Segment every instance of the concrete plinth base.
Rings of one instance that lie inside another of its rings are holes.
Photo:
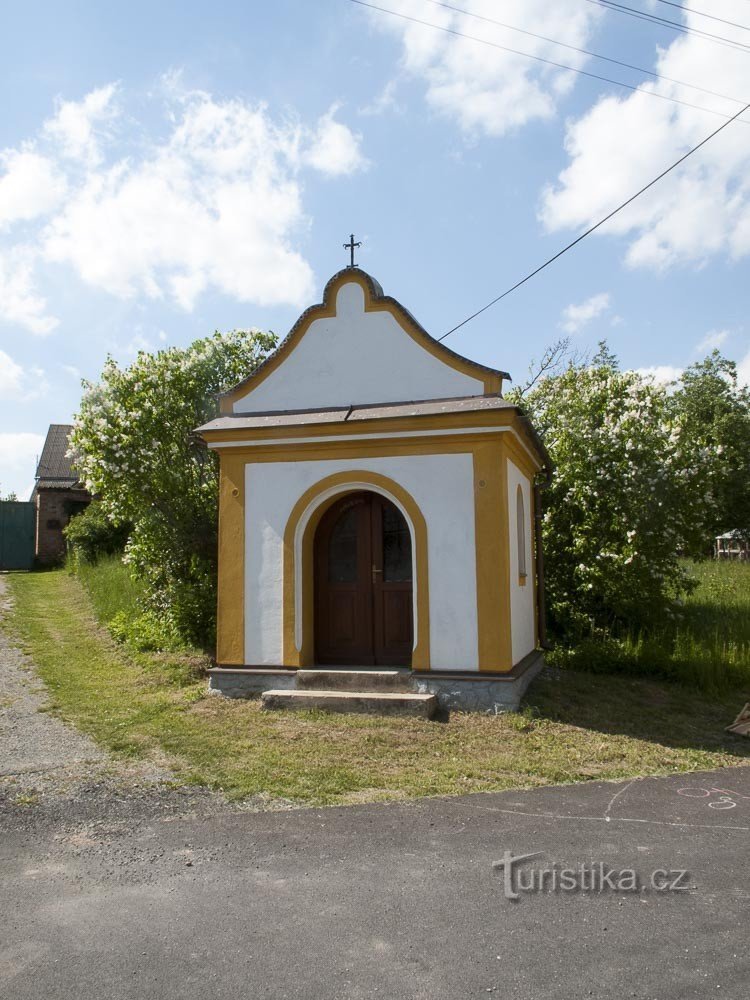
[[[464,672],[436,672],[422,673],[403,670],[369,670],[365,668],[296,669],[243,667],[217,667],[209,672],[209,692],[235,698],[246,698],[269,692],[307,692],[311,694],[316,690],[349,692],[354,695],[375,692],[411,693],[425,696],[434,695],[441,708],[467,711],[498,712],[517,710],[524,692],[544,666],[542,651],[534,651],[522,660],[508,674],[487,674]],[[280,704],[297,705],[306,699],[281,699]],[[378,708],[376,698],[370,702],[374,711]]]
[[[478,674],[469,679],[466,675],[455,675],[441,676],[435,672],[427,675],[412,674],[412,689],[417,692],[435,694],[442,708],[469,711],[495,712],[516,711],[523,695],[530,683],[542,671],[544,664],[543,653],[536,651],[516,666],[513,671],[506,675],[485,676]]]

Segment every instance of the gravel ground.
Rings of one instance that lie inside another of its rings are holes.
[[[0,828],[41,822],[40,810],[50,822],[63,821],[65,813],[86,823],[94,822],[96,816],[113,817],[116,813],[124,823],[132,813],[143,817],[164,811],[183,810],[202,800],[216,808],[223,805],[222,799],[202,789],[176,789],[172,773],[167,768],[148,761],[130,762],[113,758],[86,736],[49,713],[50,699],[29,658],[17,646],[2,625],[11,603],[7,579],[0,573]]]
[[[44,686],[34,675],[30,661],[13,643],[6,632],[0,631],[0,777],[13,777],[56,770],[85,770],[89,765],[101,763],[106,757],[90,739],[45,712],[49,703]],[[5,615],[10,605],[6,580],[0,577],[0,615]]]

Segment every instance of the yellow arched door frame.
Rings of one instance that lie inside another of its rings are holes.
[[[287,667],[308,667],[314,665],[314,593],[313,548],[315,532],[322,516],[337,499],[349,492],[371,489],[392,501],[404,514],[412,534],[414,570],[414,595],[415,643],[412,655],[412,670],[430,670],[429,635],[429,599],[427,527],[423,514],[411,495],[397,483],[386,476],[366,471],[353,470],[327,476],[304,492],[293,508],[285,528],[283,544],[283,664]]]

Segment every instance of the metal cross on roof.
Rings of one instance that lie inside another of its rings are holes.
[[[343,244],[344,248],[350,250],[350,267],[355,267],[354,254],[355,248],[361,247],[361,242],[354,242],[354,234],[350,234],[350,242]]]

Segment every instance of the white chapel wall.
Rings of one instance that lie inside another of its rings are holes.
[[[535,604],[531,512],[532,506],[531,483],[529,478],[509,459],[507,465],[508,508],[508,535],[510,550],[510,575],[512,659],[514,665],[535,648],[536,644],[535,625]],[[516,514],[517,492],[519,484],[523,493],[526,560],[527,577],[525,586],[519,585],[519,561],[518,538]]]
[[[456,371],[415,342],[390,313],[385,311],[364,312],[364,290],[355,280],[340,286],[336,300],[336,316],[315,320],[283,363],[250,392],[233,404],[233,412],[320,409],[357,404],[407,401],[483,394],[483,381]]]
[[[245,474],[245,663],[272,666],[282,664],[283,638],[283,535],[293,507],[308,488],[331,474],[350,471],[378,473],[395,481],[412,496],[427,522],[430,613],[430,649],[432,670],[478,670],[478,649],[474,515],[473,464],[471,454],[454,454],[343,460],[329,460],[247,464]]]

